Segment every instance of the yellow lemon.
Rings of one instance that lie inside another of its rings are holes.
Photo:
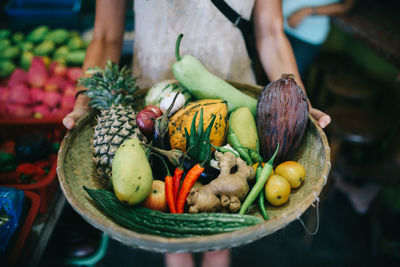
[[[279,206],[282,205],[288,201],[291,190],[290,184],[289,183],[286,179],[279,175],[274,175],[270,176],[265,186],[265,194],[268,201],[270,203],[275,206]]]
[[[275,170],[275,173],[285,178],[290,184],[291,188],[296,188],[300,186],[305,179],[306,173],[306,172],[304,168],[300,163],[293,161],[287,161],[278,165]]]

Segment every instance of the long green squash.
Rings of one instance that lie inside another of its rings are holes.
[[[231,112],[240,107],[247,106],[253,115],[255,115],[257,106],[257,100],[245,94],[222,79],[209,72],[202,64],[199,60],[189,55],[179,56],[179,50],[180,42],[184,34],[180,34],[176,43],[176,50],[175,52],[177,60],[172,67],[174,77],[197,99],[222,99],[227,101],[229,112]]]
[[[175,237],[180,238],[193,236],[214,234],[234,231],[245,227],[254,225],[263,222],[257,217],[246,215],[218,213],[182,214],[173,214],[160,212],[148,209],[129,206],[120,203],[113,193],[102,189],[91,189],[84,187],[86,191],[100,209],[104,213],[118,224],[136,232],[168,237]]]

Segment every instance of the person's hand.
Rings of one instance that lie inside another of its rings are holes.
[[[310,108],[310,114],[318,123],[321,128],[325,128],[331,121],[331,120],[330,116],[323,112],[319,110],[312,108]]]
[[[70,130],[75,127],[75,123],[82,117],[89,112],[90,108],[88,106],[88,97],[83,95],[79,95],[75,103],[75,105],[73,111],[65,116],[62,121],[64,126],[68,129]]]
[[[298,10],[291,14],[287,20],[289,26],[293,28],[296,28],[299,23],[306,17],[310,15],[311,15],[311,8],[309,8],[305,7]]]

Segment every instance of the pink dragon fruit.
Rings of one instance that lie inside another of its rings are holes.
[[[33,87],[43,87],[45,83],[48,78],[48,76],[45,64],[42,58],[38,57],[34,57],[32,60],[32,63],[28,71],[28,80],[29,84]]]
[[[51,111],[49,107],[45,105],[42,104],[42,105],[35,106],[33,109],[34,114],[33,115],[34,118],[39,119],[50,117],[51,117]]]
[[[15,104],[7,103],[7,113],[9,117],[18,118],[28,118],[32,117],[33,112],[32,108],[25,106],[27,105],[19,104]]]
[[[44,85],[44,90],[47,91],[58,91],[59,87],[59,77],[54,76],[47,79],[47,80]]]
[[[44,94],[45,94],[44,90],[40,88],[35,87],[30,89],[30,95],[31,103],[34,104],[42,103],[43,102]]]
[[[30,92],[28,87],[27,86],[22,84],[19,84],[10,89],[7,101],[14,104],[23,104],[27,105],[31,104]]]
[[[18,68],[14,70],[14,71],[11,75],[8,81],[8,87],[12,88],[13,87],[19,84],[26,84],[28,80],[27,79],[27,74],[23,69],[19,68]]]
[[[73,109],[75,102],[75,97],[70,95],[64,95],[62,98],[60,107],[63,109],[71,111]]]
[[[46,105],[51,108],[55,108],[56,106],[60,104],[61,100],[62,97],[60,93],[53,91],[46,91],[44,95],[43,102]]]
[[[75,86],[70,86],[65,89],[63,94],[65,95],[63,96],[74,96],[74,98],[77,92],[77,89],[76,91]]]
[[[70,80],[74,82],[76,82],[82,75],[82,69],[78,67],[71,67],[73,68],[69,68],[68,71],[67,75]]]
[[[65,77],[67,74],[68,70],[66,66],[59,63],[55,61],[54,61],[50,64],[49,69],[49,71],[51,75],[62,77]]]
[[[61,91],[66,91],[64,90],[70,86],[74,86],[73,85],[68,79],[57,76],[55,76],[57,79],[58,86]]]

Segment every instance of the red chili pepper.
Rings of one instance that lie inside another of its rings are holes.
[[[171,214],[172,213],[176,213],[176,209],[174,200],[173,191],[173,183],[172,179],[174,179],[170,176],[166,176],[165,179],[165,184],[166,200]]]
[[[204,170],[204,167],[200,164],[196,164],[195,166],[191,168],[189,172],[187,174],[184,180],[180,191],[178,197],[176,206],[177,210],[177,213],[183,213],[186,200],[187,197],[191,189],[198,178]]]
[[[182,168],[181,167],[177,167],[175,170],[173,178],[173,196],[174,202],[176,205],[179,190],[180,186],[181,179],[184,172]]]

